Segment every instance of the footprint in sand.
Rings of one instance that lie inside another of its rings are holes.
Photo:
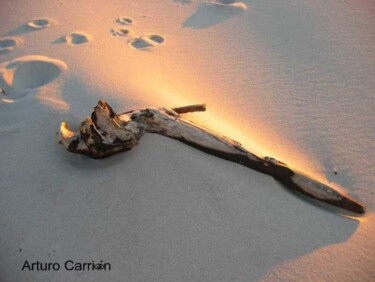
[[[25,24],[28,26],[35,29],[41,29],[49,27],[55,25],[56,23],[55,21],[47,18],[38,18],[40,19],[35,19]]]
[[[119,28],[117,29],[112,29],[111,32],[112,36],[126,36],[130,34],[132,32],[128,29],[125,29]]]
[[[127,17],[119,17],[121,18],[117,18],[116,21],[118,23],[124,25],[129,25],[133,24],[133,20]]]
[[[82,31],[75,31],[77,32],[73,32],[60,39],[60,40],[64,41],[69,45],[78,45],[85,44],[91,41],[92,39],[92,35]]]
[[[34,55],[22,57],[0,64],[0,88],[3,89],[4,93],[1,98],[6,98],[6,100],[17,100],[24,97],[33,89],[41,87],[50,83],[59,77],[62,72],[68,68],[63,61],[49,58],[44,56]]]
[[[22,39],[14,37],[10,37],[8,38],[0,39],[0,54],[5,53],[11,51],[21,44],[23,43]]]
[[[158,46],[164,43],[165,41],[164,37],[163,37],[159,35],[145,35],[147,36],[143,36],[131,39],[128,44],[129,44],[130,47],[137,49],[144,49]]]
[[[16,28],[10,31],[5,35],[10,36],[17,36],[23,34],[30,33],[28,32],[33,32],[47,28],[52,26],[57,25],[57,21],[47,18],[39,18],[27,22]]]
[[[236,8],[244,10],[247,10],[247,5],[244,3],[239,1],[233,0],[213,0],[215,1],[210,1],[208,4],[217,6],[226,7]]]

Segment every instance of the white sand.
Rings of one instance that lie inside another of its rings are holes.
[[[321,0],[241,1],[234,5],[222,0],[208,6],[201,1],[155,1],[149,0],[125,1],[3,0],[0,4],[0,40],[17,38],[11,49],[0,53],[0,86],[7,92],[0,97],[0,281],[363,281],[373,281],[375,254],[374,140],[375,38],[374,6],[371,1],[329,2]],[[55,134],[62,119],[76,126],[87,116],[99,98],[104,98],[118,111],[147,106],[181,106],[191,103],[207,102],[209,111],[188,116],[239,141],[255,152],[273,156],[332,185],[364,203],[369,211],[363,218],[347,218],[305,200],[285,190],[271,178],[237,165],[205,154],[176,141],[154,135],[146,136],[135,150],[103,160],[93,160],[66,152],[56,142]],[[25,260],[62,263],[69,259],[84,262],[103,261],[112,263],[111,272],[20,271]],[[147,48],[131,48],[131,41],[137,38],[146,39]],[[131,32],[122,36],[114,36],[112,31],[124,27]],[[126,17],[132,20],[132,25],[124,25],[115,20]],[[149,42],[149,35],[159,35],[164,42]]]

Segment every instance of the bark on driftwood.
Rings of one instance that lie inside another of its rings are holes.
[[[118,116],[105,101],[101,100],[95,108],[90,117],[86,118],[81,124],[78,132],[73,132],[67,127],[66,123],[62,122],[59,132],[60,143],[70,152],[83,154],[96,159],[104,158],[116,153],[129,150],[137,145],[143,134],[148,133],[155,133],[175,139],[207,153],[245,166],[271,176],[281,183],[290,190],[299,192],[309,197],[344,209],[359,214],[365,213],[365,207],[356,201],[328,186],[296,170],[289,167],[284,163],[273,158],[267,157],[261,158],[243,148],[240,143],[208,130],[180,118],[179,114],[197,111],[205,111],[205,105],[194,105],[172,109],[162,108],[149,108],[126,112]]]

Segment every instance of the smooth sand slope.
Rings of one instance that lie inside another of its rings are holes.
[[[375,256],[374,133],[374,48],[375,43],[374,6],[370,1],[361,0],[354,3],[301,0],[275,1],[133,1],[6,1],[0,3],[0,192],[0,281],[323,281],[373,281]],[[258,154],[272,156],[308,173],[363,202],[369,210],[364,217],[357,218],[338,215],[339,211],[323,207],[287,191],[271,178],[235,164],[203,153],[176,141],[154,135],[145,136],[134,150],[102,160],[93,160],[66,152],[56,141],[56,132],[62,119],[75,126],[90,113],[98,100],[105,98],[118,112],[146,106],[165,106],[172,107],[205,102],[209,112],[187,115],[193,120],[236,139]],[[48,271],[21,271],[24,260],[63,263],[67,260],[86,262],[103,260],[112,264],[111,272]]]

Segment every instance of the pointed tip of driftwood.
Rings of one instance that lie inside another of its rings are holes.
[[[365,214],[366,210],[366,208],[360,203],[352,199],[347,196],[344,196],[342,200],[337,203],[336,202],[336,206],[352,212],[358,214]]]

